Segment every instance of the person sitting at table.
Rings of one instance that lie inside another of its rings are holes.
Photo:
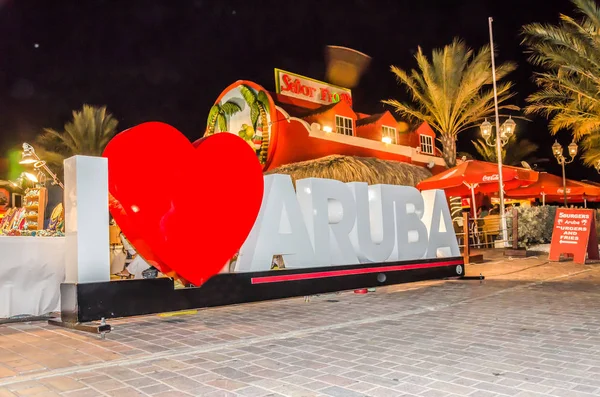
[[[495,205],[494,205],[492,209],[489,211],[489,215],[499,215],[500,213],[499,205],[497,204]]]
[[[487,206],[486,205],[482,205],[479,209],[478,214],[478,218],[483,218],[489,214],[489,210]]]

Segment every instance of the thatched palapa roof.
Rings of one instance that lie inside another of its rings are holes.
[[[286,174],[291,176],[294,183],[299,179],[310,178],[321,178],[338,180],[344,182],[366,182],[370,185],[381,184],[415,186],[420,182],[432,176],[431,172],[425,168],[407,163],[373,158],[336,155],[332,155],[319,159],[289,164],[269,171],[265,174]]]

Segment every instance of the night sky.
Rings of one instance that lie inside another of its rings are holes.
[[[319,79],[325,75],[324,48],[328,44],[351,47],[373,57],[370,68],[353,92],[355,111],[370,113],[382,111],[381,99],[406,96],[389,71],[391,63],[403,68],[417,67],[413,55],[419,44],[427,51],[448,44],[456,36],[464,38],[469,46],[476,47],[489,43],[487,17],[494,16],[494,32],[498,53],[497,63],[510,60],[519,63],[519,69],[510,76],[519,94],[513,104],[523,107],[525,97],[535,89],[531,80],[532,68],[527,62],[518,37],[521,25],[536,21],[557,23],[559,12],[572,13],[573,6],[568,0],[431,0],[427,1],[383,0],[280,0],[276,1],[188,0],[0,0],[0,154],[34,137],[45,127],[61,129],[73,109],[79,109],[83,103],[106,105],[119,121],[121,130],[151,119],[169,122],[193,140],[201,136],[210,106],[225,87],[239,79],[250,80],[274,90],[273,68],[280,68]],[[554,139],[548,134],[545,119],[536,119],[532,122],[518,121],[518,128],[530,139],[543,145],[537,156],[552,157],[550,147]],[[567,177],[598,180],[597,171],[574,164],[567,169]],[[459,139],[458,151],[472,151],[470,141],[478,131],[473,129]],[[546,167],[554,173],[560,172],[554,158]],[[565,132],[559,139],[565,145],[571,141]]]

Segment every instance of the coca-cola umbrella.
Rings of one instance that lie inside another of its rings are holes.
[[[591,194],[587,193],[584,196],[584,201],[586,208],[587,206],[587,201],[595,202],[599,202],[600,200],[600,195],[595,196]],[[600,188],[600,183],[598,182],[587,180],[583,180],[578,183],[582,183],[591,186]]]
[[[490,193],[499,191],[499,184],[498,164],[475,160],[467,160],[456,166],[423,181],[418,184],[417,188],[421,190],[444,189],[447,196],[455,196],[466,197],[470,196],[473,201],[474,216],[476,217],[475,198],[475,193],[479,192],[484,193]],[[537,181],[538,173],[535,171],[523,168],[508,166],[502,166],[502,173],[504,190],[510,190],[524,185],[528,185]]]
[[[538,180],[534,183],[527,186],[506,191],[507,197],[516,198],[529,198],[541,196],[543,205],[548,201],[563,201],[565,188],[564,190],[562,177],[557,176],[540,171]],[[566,179],[566,189],[567,199],[572,202],[577,202],[596,201],[600,195],[600,187],[587,183]]]

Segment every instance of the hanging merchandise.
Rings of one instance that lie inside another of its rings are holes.
[[[42,187],[26,189],[23,199],[23,207],[19,208],[11,208],[6,212],[4,217],[0,221],[0,235],[11,236],[30,236],[53,237],[60,237],[64,236],[64,208],[61,202],[53,209],[49,222],[48,228],[44,230],[45,209],[47,204],[48,192],[46,188]]]
[[[38,231],[36,234],[37,236],[50,237],[60,237],[64,236],[64,208],[62,203],[58,203],[52,211],[48,227],[47,229]]]
[[[26,220],[25,218],[26,210],[25,208],[18,208],[15,213],[9,225],[8,230],[8,235],[19,235],[19,230],[23,228],[25,224]]]
[[[3,234],[12,228],[13,222],[17,213],[19,210],[19,208],[10,208],[5,214],[5,215],[0,223],[0,230],[2,230]]]
[[[30,230],[39,230],[43,229],[44,223],[44,215],[47,199],[47,188],[35,188],[26,190],[25,199],[26,218],[26,222],[21,229]]]

